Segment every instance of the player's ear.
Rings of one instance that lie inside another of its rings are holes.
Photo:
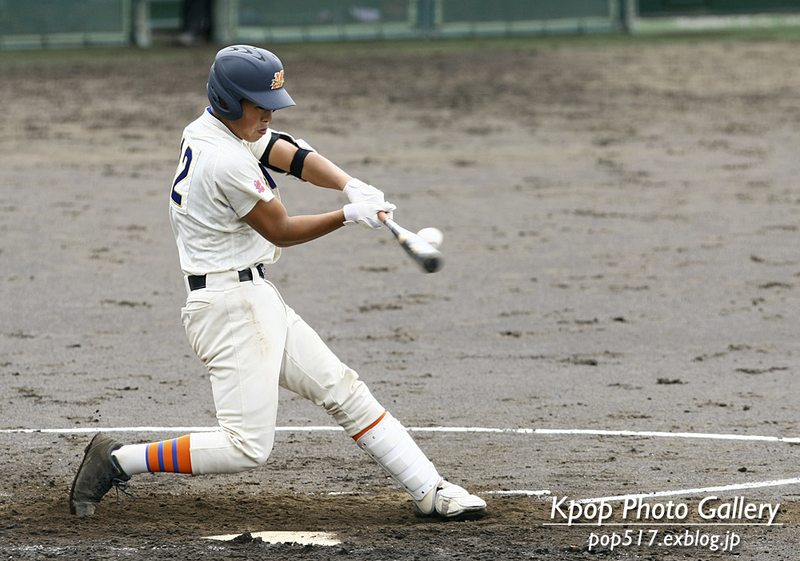
[[[224,100],[220,99],[219,98],[219,103],[223,109],[227,110],[228,108],[228,107]]]

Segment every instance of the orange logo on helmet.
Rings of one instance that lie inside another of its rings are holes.
[[[271,86],[272,90],[280,88],[284,85],[284,70],[275,73]]]

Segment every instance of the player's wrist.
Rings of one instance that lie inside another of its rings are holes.
[[[344,220],[344,224],[353,224],[357,222],[358,217],[359,213],[355,203],[351,203],[346,205],[342,209]]]
[[[358,193],[361,186],[363,185],[367,185],[366,183],[359,179],[351,177],[347,182],[342,190],[346,196],[353,202],[353,197]]]
[[[375,187],[357,178],[351,178],[346,184],[343,191],[347,196],[351,203],[357,203],[367,201],[377,203],[385,201],[384,193]]]

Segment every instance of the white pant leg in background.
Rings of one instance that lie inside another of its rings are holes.
[[[280,385],[306,398],[325,409],[344,430],[348,436],[353,437],[376,421],[385,410],[372,395],[364,382],[359,379],[356,372],[344,364],[340,360],[295,311],[287,306],[287,317],[288,325],[284,359],[280,380]]]

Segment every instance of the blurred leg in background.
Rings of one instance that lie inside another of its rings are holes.
[[[211,36],[211,24],[212,0],[183,0],[182,5],[182,31],[178,38],[178,44],[185,46],[190,46],[204,44],[210,40]]]

